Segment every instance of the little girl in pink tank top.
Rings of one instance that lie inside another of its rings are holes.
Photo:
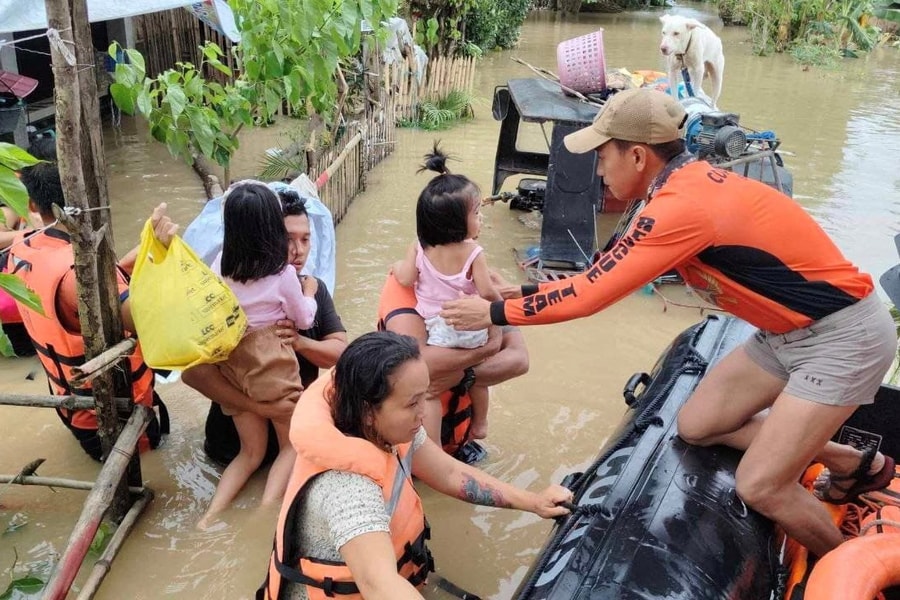
[[[492,282],[483,250],[476,242],[481,226],[481,193],[477,185],[465,176],[452,174],[446,167],[447,156],[435,146],[433,153],[426,155],[426,164],[418,171],[429,170],[439,173],[429,183],[419,196],[416,212],[418,242],[411,245],[404,259],[395,263],[393,270],[395,277],[402,285],[414,287],[417,299],[416,311],[423,317],[428,333],[428,345],[452,348],[475,348],[486,344],[488,331],[459,331],[448,325],[439,314],[443,303],[467,295],[478,295],[489,300],[502,299]],[[471,436],[477,440],[487,436],[488,388],[475,384],[469,391],[473,409]]]

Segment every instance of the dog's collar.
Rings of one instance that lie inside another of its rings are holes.
[[[691,34],[689,38],[688,43],[682,53],[675,54],[676,57],[683,60],[683,56],[689,51],[691,43],[692,43],[693,35],[693,29],[689,30]]]

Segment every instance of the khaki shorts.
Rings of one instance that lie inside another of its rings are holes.
[[[867,297],[808,326],[782,334],[759,331],[744,344],[744,348],[751,359],[769,373],[787,382],[784,392],[803,399],[827,405],[852,406],[873,403],[874,396],[897,352],[897,330],[888,309],[873,292]]]
[[[303,390],[299,374],[299,368],[296,356],[291,348],[282,342],[276,333],[275,325],[252,331],[244,336],[226,360],[217,364],[224,377],[235,387],[257,402],[271,402],[285,399],[289,399],[296,402]],[[232,416],[239,413],[222,408],[223,413]]]

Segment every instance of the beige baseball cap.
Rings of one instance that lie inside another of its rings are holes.
[[[597,115],[591,125],[564,137],[564,144],[569,151],[575,154],[585,153],[594,150],[612,139],[649,144],[666,143],[677,139],[681,136],[680,130],[686,119],[686,112],[679,102],[667,93],[648,88],[636,88],[617,93],[609,99]]]

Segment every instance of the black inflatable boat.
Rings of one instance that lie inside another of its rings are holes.
[[[709,366],[737,346],[754,331],[748,324],[730,317],[712,316],[679,335],[651,372],[635,374],[623,390],[628,409],[620,427],[601,450],[598,459],[583,473],[571,474],[564,483],[574,490],[576,511],[556,525],[548,541],[514,597],[521,600],[675,600],[764,600],[777,588],[778,560],[773,551],[775,530],[771,522],[746,507],[735,494],[734,472],[741,453],[723,447],[705,448],[689,446],[676,436],[676,414]]]

